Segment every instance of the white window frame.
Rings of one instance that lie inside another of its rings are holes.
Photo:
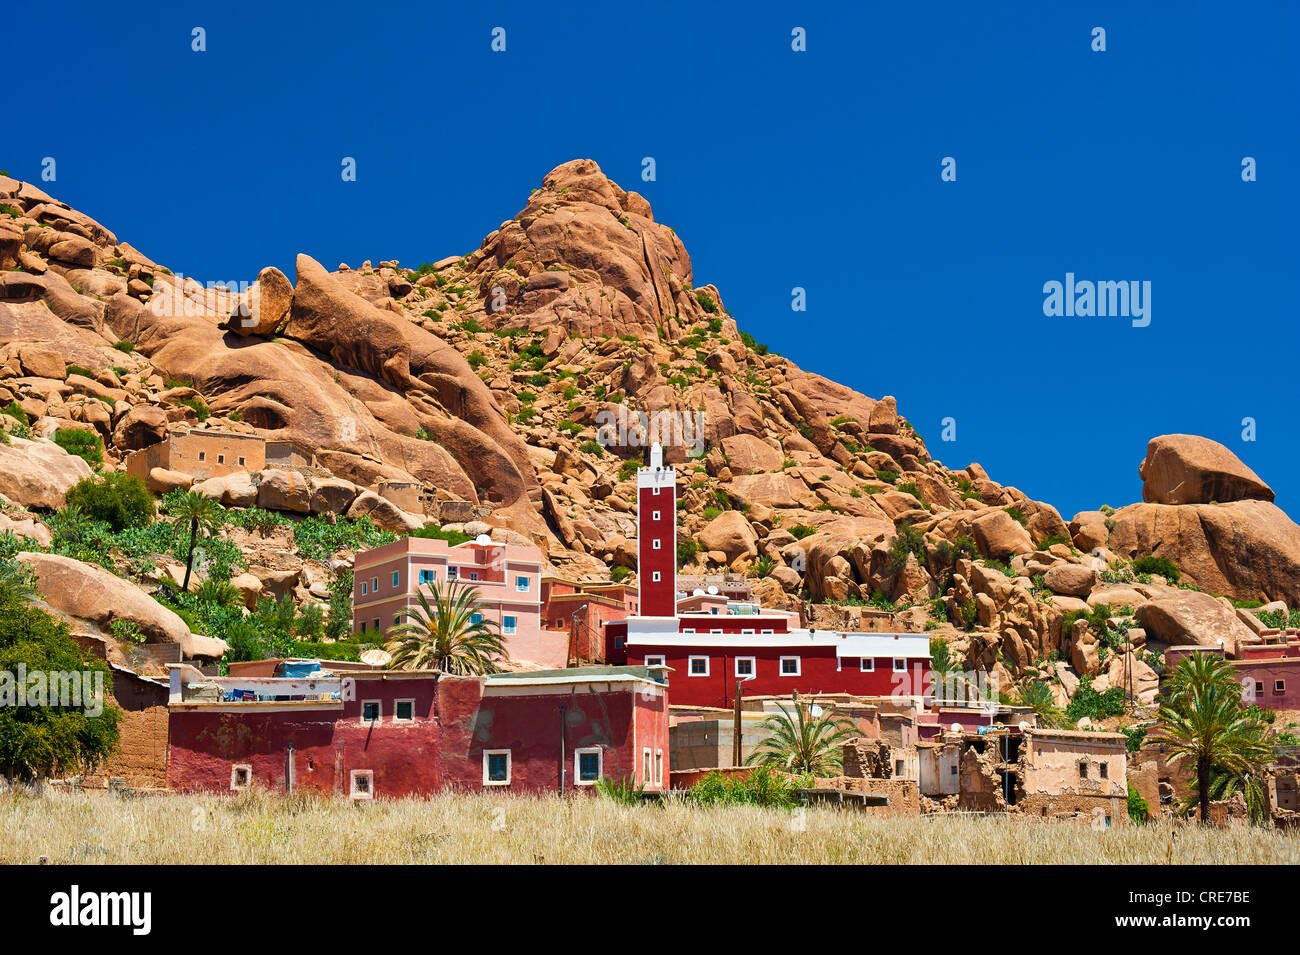
[[[901,672],[905,673],[908,671],[907,660],[906,658],[893,657],[893,672]]]
[[[661,573],[658,571],[652,571],[652,582],[661,582]]]
[[[661,512],[658,510],[654,510],[652,518],[655,521],[659,521],[661,517]]]
[[[875,657],[860,657],[860,672],[875,672]]]
[[[661,538],[652,538],[652,550],[656,550],[656,551],[661,549]]]
[[[512,776],[512,754],[510,749],[483,750],[482,776],[482,784],[486,787],[508,786],[511,782]],[[490,757],[505,755],[506,761],[506,780],[491,780],[489,775]]]
[[[421,587],[430,583],[437,583],[436,569],[424,568],[419,570],[418,580]]]
[[[371,578],[371,589],[372,593],[378,593],[378,577],[376,576]]]
[[[368,593],[368,586],[367,582],[363,581],[361,583],[361,588],[360,592],[362,596],[366,596]]]
[[[696,632],[695,628],[683,628],[682,633],[685,634],[695,634]]]
[[[689,676],[696,677],[708,677],[710,674],[710,657],[706,655],[692,655],[688,657],[688,663],[687,672]],[[702,659],[704,663],[704,670],[700,673],[694,672],[693,668],[694,662]]]
[[[391,722],[399,724],[407,724],[415,722],[415,702],[414,698],[394,699],[394,707]],[[411,716],[407,718],[401,718],[398,714],[398,707],[404,703],[409,703],[411,707]]]
[[[710,634],[722,634],[723,630],[720,628],[710,629]]]
[[[1276,695],[1282,695],[1286,693],[1285,679],[1278,679],[1274,681],[1273,694]]]
[[[739,678],[751,676],[756,676],[757,669],[756,662],[756,657],[753,656],[735,657],[734,663],[735,677]],[[740,666],[743,661],[748,661],[750,665],[750,671],[747,673],[741,673]]]
[[[516,580],[516,592],[526,593],[530,591],[531,581],[527,575],[517,575]]]
[[[502,635],[517,635],[517,615],[503,615],[502,622]]]
[[[593,786],[603,775],[603,746],[590,746],[574,749],[573,775],[574,785],[581,786]],[[581,756],[594,753],[598,756],[597,774],[595,779],[585,781],[580,778]]]
[[[459,579],[459,567],[449,566],[447,569],[447,575],[449,580],[454,579]]]
[[[350,771],[349,784],[349,797],[354,800],[369,800],[374,798],[374,771],[370,769],[355,769]],[[366,778],[369,782],[364,792],[358,788],[357,781],[361,778]]]
[[[239,466],[246,466],[246,458],[243,456],[239,456],[237,460]]]
[[[251,764],[243,763],[232,764],[230,787],[231,791],[242,791],[251,787],[253,783],[253,774]],[[242,785],[238,783],[238,777],[240,772],[246,773],[247,777],[246,781]]]
[[[756,631],[753,629],[742,629],[742,635],[753,635]]]
[[[359,720],[362,725],[377,725],[382,723],[382,699],[369,699],[361,701]],[[378,712],[374,720],[368,720],[365,716],[366,706],[372,703],[378,708]]]
[[[660,488],[656,486],[652,488],[652,492],[653,496],[659,496],[660,492]]]
[[[663,783],[663,749],[655,749],[655,785],[662,787]]]
[[[655,666],[666,666],[666,656],[662,654],[651,654],[645,656],[644,666],[648,667]]]
[[[653,752],[651,747],[643,747],[642,754],[642,784],[647,786],[653,784]]]
[[[779,659],[778,675],[784,677],[797,677],[801,676],[801,657],[797,656],[782,656]],[[787,661],[794,661],[795,667],[794,672],[786,672],[785,665]]]
[[[772,629],[764,629],[760,632],[765,635],[774,635],[776,630]]]
[[[220,465],[224,465],[224,454],[218,453],[217,463]]]

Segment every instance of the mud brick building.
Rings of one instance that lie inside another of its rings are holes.
[[[266,466],[267,443],[261,436],[214,429],[194,429],[179,428],[170,430],[162,441],[128,455],[124,462],[128,473],[146,480],[154,467],[188,474],[198,480],[239,472],[262,471]]]

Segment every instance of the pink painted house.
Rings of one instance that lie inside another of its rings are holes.
[[[545,664],[555,656],[556,635],[543,636],[541,625],[542,589],[541,585],[542,553],[537,547],[495,542],[485,536],[453,546],[442,540],[408,537],[356,555],[354,567],[354,634],[363,640],[383,642],[392,627],[402,622],[401,611],[418,605],[417,591],[423,585],[457,579],[477,587],[484,618],[498,623],[509,659]]]

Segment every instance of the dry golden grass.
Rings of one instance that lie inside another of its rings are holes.
[[[403,800],[354,805],[346,800],[249,792],[238,796],[163,796],[129,799],[97,794],[0,797],[0,859],[10,862],[93,863],[158,864],[211,863],[254,864],[464,863],[647,864],[838,863],[853,864],[966,863],[995,864],[1177,864],[1236,863],[1300,864],[1300,835],[1239,827],[1211,831],[1169,822],[1097,831],[1084,824],[1043,822],[1025,818],[964,816],[888,818],[837,808],[812,807],[802,814],[749,807],[700,808],[682,804],[623,806],[597,799],[517,796],[506,794],[444,794],[428,800]]]

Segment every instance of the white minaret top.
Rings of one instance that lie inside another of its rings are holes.
[[[649,467],[638,468],[638,487],[675,487],[676,481],[676,470],[672,467],[665,467],[663,463],[663,448],[658,442],[651,445]]]

